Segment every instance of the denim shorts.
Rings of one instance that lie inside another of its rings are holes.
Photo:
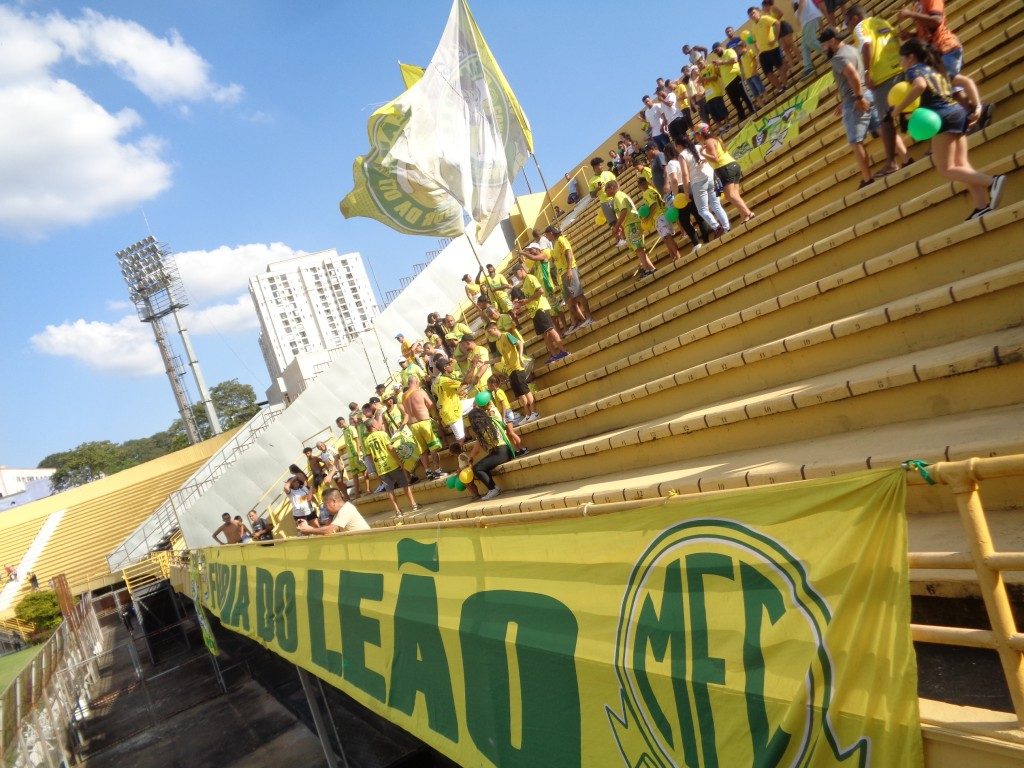
[[[957,48],[941,55],[941,58],[950,80],[951,80],[960,73],[963,63],[963,52],[962,48]]]
[[[862,143],[869,132],[878,132],[880,127],[879,119],[871,98],[869,94],[864,95],[871,106],[864,112],[859,112],[852,102],[843,102],[842,109],[842,119],[848,142],[854,144]]]

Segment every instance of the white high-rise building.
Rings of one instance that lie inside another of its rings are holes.
[[[360,253],[338,254],[334,248],[267,264],[266,271],[250,278],[249,288],[261,325],[259,343],[271,380],[268,396],[275,401],[274,393],[285,392],[282,373],[296,357],[306,352],[321,352],[346,346],[356,334],[371,329],[379,310]]]

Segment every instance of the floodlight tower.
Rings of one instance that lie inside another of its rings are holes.
[[[221,426],[201,372],[188,335],[177,311],[187,306],[187,300],[174,260],[170,258],[166,248],[151,235],[146,238],[116,253],[132,301],[135,305],[141,321],[151,324],[189,441],[194,444],[200,441],[201,437],[188,401],[187,394],[181,380],[185,372],[180,372],[162,319],[172,314],[182,340],[213,434],[221,433]]]

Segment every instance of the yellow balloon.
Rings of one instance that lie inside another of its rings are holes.
[[[894,85],[890,90],[888,96],[888,102],[889,106],[895,108],[905,99],[911,87],[910,83],[901,82]],[[906,114],[912,112],[920,106],[920,98],[918,98],[907,107],[904,111]]]
[[[460,471],[458,476],[460,481],[467,485],[473,482],[474,477],[472,467],[466,467]]]
[[[597,214],[595,218],[595,224],[598,226],[604,226],[607,222],[603,209],[600,209]]]
[[[687,207],[689,201],[685,195],[681,193],[677,193],[673,198],[673,206],[677,209],[683,209]]]

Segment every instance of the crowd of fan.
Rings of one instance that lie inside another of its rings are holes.
[[[966,185],[976,206],[972,218],[995,208],[1005,179],[976,172],[967,161],[966,134],[991,120],[991,109],[981,102],[975,83],[960,73],[964,50],[946,22],[943,0],[920,0],[898,14],[912,25],[904,29],[837,0],[799,0],[793,4],[800,27],[799,54],[795,31],[772,0],[747,10],[751,25],[747,40],[727,26],[725,40],[710,47],[683,45],[687,62],[676,79],[658,78],[654,96],[644,96],[641,114],[647,136],[641,145],[624,131],[609,158],[593,157],[589,188],[618,248],[628,246],[638,257],[637,279],[649,278],[656,270],[645,241],[653,231],[674,263],[680,256],[677,226],[694,250],[729,231],[731,225],[721,197],[734,207],[744,223],[756,215],[741,197],[741,169],[721,137],[734,126],[724,98],[728,97],[738,122],[747,119],[768,99],[787,90],[790,71],[802,63],[804,78],[814,75],[813,53],[822,51],[829,60],[838,89],[844,128],[861,170],[862,188],[875,180],[864,144],[868,133],[882,137],[887,161],[878,176],[888,174],[911,162],[900,134],[900,116],[918,103],[937,113],[943,122],[930,147],[939,174]],[[404,514],[397,495],[403,494],[412,513],[419,509],[411,486],[420,480],[445,478],[441,455],[446,450],[457,456],[461,477],[473,477],[464,487],[475,499],[490,500],[500,493],[492,475],[496,467],[527,452],[515,426],[539,419],[530,385],[531,366],[522,329],[529,325],[546,346],[549,365],[570,356],[563,340],[593,322],[572,244],[556,225],[533,233],[533,241],[518,253],[507,276],[490,264],[462,278],[466,295],[483,321],[483,345],[465,321],[431,312],[419,340],[398,333],[402,354],[397,382],[379,386],[365,404],[349,403],[349,414],[335,419],[341,436],[305,448],[306,469],[291,465],[284,489],[300,534],[315,535],[367,529],[367,524],[352,502],[365,493],[385,492],[400,520]],[[253,510],[248,523],[227,514],[213,538],[235,544],[272,538],[270,526]],[[638,170],[639,204],[621,188],[618,177],[628,166]],[[568,205],[587,203],[569,175]],[[847,44],[840,23],[856,44]],[[902,82],[897,99],[889,95]]]

